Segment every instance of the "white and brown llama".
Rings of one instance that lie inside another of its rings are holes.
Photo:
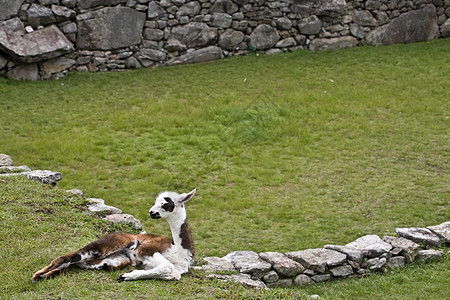
[[[52,277],[71,266],[77,266],[82,268],[99,270],[108,269],[118,269],[130,265],[142,268],[118,276],[117,281],[125,281],[149,279],[179,280],[182,274],[187,273],[194,255],[194,247],[190,230],[186,221],[186,212],[184,204],[194,196],[196,189],[188,193],[179,194],[174,192],[164,192],[158,195],[154,206],[149,210],[150,218],[155,219],[164,218],[169,222],[173,240],[166,237],[149,234],[140,234],[136,235],[125,233],[111,233],[104,236],[82,248],[70,254],[61,256],[52,261],[50,265],[35,273],[31,279],[33,282],[39,279]]]

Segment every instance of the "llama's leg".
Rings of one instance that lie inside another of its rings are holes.
[[[35,273],[31,279],[33,282],[39,279],[44,278],[49,278],[60,273],[63,270],[80,261],[82,257],[79,252],[78,250],[77,252],[67,255],[63,255],[59,257],[54,260],[47,266],[40,270]]]
[[[85,261],[78,264],[81,268],[100,270],[120,269],[133,263],[131,256],[126,253],[122,252],[114,253],[103,259],[97,259]]]
[[[42,278],[49,278],[60,273],[63,270],[73,265],[76,265],[85,269],[89,264],[85,263],[89,261],[100,261],[114,253],[119,249],[127,249],[136,248],[138,244],[133,235],[121,233],[112,233],[114,234],[109,234],[69,255],[62,255],[51,262],[51,264],[35,273],[31,279],[33,282]],[[120,264],[124,263],[125,259],[123,257]],[[114,266],[116,263],[112,263]]]
[[[177,271],[174,265],[165,258],[159,253],[155,253],[152,257],[146,258],[143,263],[143,266],[147,269],[143,270],[133,270],[132,272],[126,273],[121,274],[117,279],[119,281],[127,281],[138,280],[151,279],[174,280],[179,280],[181,277],[181,272]]]

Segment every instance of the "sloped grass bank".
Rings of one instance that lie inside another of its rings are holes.
[[[97,238],[101,235],[112,230],[130,230],[124,227],[111,227],[104,221],[95,218],[85,210],[86,203],[83,199],[60,190],[20,177],[0,179],[0,232],[1,246],[0,257],[2,266],[0,270],[0,299],[160,299],[212,299],[216,298],[233,299],[265,299],[282,298],[301,299],[305,294],[300,291],[279,290],[261,291],[245,288],[241,286],[207,279],[205,274],[192,272],[185,276],[179,282],[166,282],[157,280],[117,283],[116,278],[123,271],[98,271],[71,269],[50,280],[43,280],[33,284],[30,279],[34,272],[42,268],[59,255],[72,252]]]
[[[395,271],[390,270],[387,275],[374,275],[367,278],[338,280],[301,288],[280,288],[268,290],[257,290],[245,288],[239,285],[208,279],[204,273],[192,270],[178,282],[169,282],[154,280],[118,283],[115,279],[122,271],[99,271],[71,269],[52,279],[31,283],[30,278],[34,272],[46,265],[58,255],[71,252],[94,240],[101,234],[114,230],[130,231],[129,228],[111,227],[106,222],[96,219],[83,208],[87,204],[83,199],[39,183],[30,181],[21,177],[13,177],[0,180],[0,233],[2,248],[0,255],[2,267],[0,271],[0,299],[124,299],[154,299],[307,299],[308,294],[317,294],[325,299],[445,299],[449,291],[448,273],[450,269],[449,254],[441,261],[426,264],[416,263]]]

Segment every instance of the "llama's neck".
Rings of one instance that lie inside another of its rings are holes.
[[[189,250],[194,256],[194,247],[190,229],[186,220],[186,214],[184,210],[180,216],[175,216],[172,218],[168,218],[167,220],[170,226],[172,234],[172,237],[174,245],[179,245],[183,248]]]

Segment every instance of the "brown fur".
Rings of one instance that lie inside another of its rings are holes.
[[[58,274],[63,270],[73,265],[85,268],[90,268],[98,265],[100,269],[114,269],[121,268],[134,263],[139,264],[144,257],[153,255],[156,251],[161,253],[170,248],[172,244],[172,240],[166,237],[149,234],[141,234],[135,235],[121,232],[119,233],[111,233],[106,235],[78,250],[70,254],[60,256],[51,262],[51,264],[34,274],[31,281],[34,281],[43,278],[48,278]],[[109,265],[101,262],[109,258],[121,259],[120,265]],[[136,247],[137,257],[130,258],[131,247]]]

